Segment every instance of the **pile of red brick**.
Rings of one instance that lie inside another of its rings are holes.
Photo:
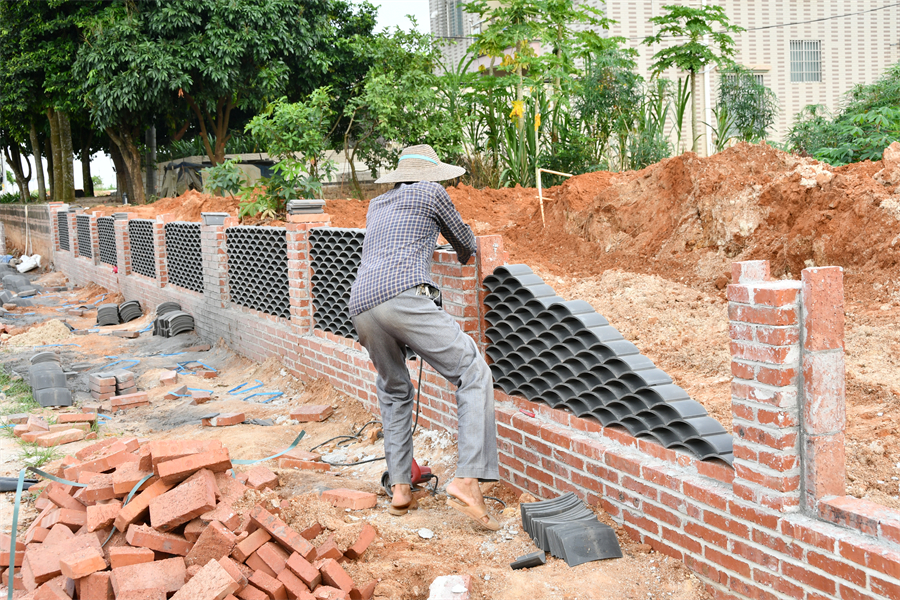
[[[52,425],[41,417],[34,415],[20,414],[7,417],[7,422],[14,425],[13,434],[27,442],[32,442],[42,447],[51,447],[83,440],[96,438],[96,433],[91,432],[92,425],[97,418],[96,414],[90,413],[60,413],[57,418],[57,423]]]
[[[262,465],[235,475],[228,451],[219,441],[156,440],[142,443],[136,438],[111,438],[94,444],[63,460],[54,474],[87,487],[45,481],[31,489],[41,492],[34,504],[41,513],[16,543],[14,574],[3,572],[3,584],[13,584],[20,598],[39,600],[166,600],[198,600],[335,599],[366,600],[374,596],[375,580],[358,588],[341,564],[360,557],[376,537],[376,530],[366,523],[355,543],[342,553],[332,537],[317,547],[310,543],[325,531],[319,524],[298,533],[280,519],[281,505],[257,505],[246,515],[237,514],[233,505],[250,488],[261,490],[278,486],[278,476]],[[0,535],[0,561],[8,566],[10,538]],[[124,503],[132,489],[149,474],[150,478]]]

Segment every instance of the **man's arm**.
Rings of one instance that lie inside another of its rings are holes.
[[[461,264],[465,264],[476,251],[475,238],[469,226],[464,223],[458,211],[444,188],[438,185],[439,189],[436,195],[435,206],[441,234],[450,244],[456,252]]]

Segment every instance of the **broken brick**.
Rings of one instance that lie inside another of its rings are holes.
[[[171,390],[166,394],[165,394],[164,398],[168,400],[172,400],[189,395],[188,394],[187,385],[183,385],[175,389]]]
[[[320,497],[324,500],[339,508],[349,508],[353,510],[360,510],[374,508],[377,502],[377,496],[373,493],[365,492],[343,488],[323,491]]]
[[[312,600],[314,597],[310,592],[306,584],[290,571],[290,569],[285,569],[280,573],[276,579],[283,584],[287,592],[288,597],[300,600]]]
[[[114,600],[110,583],[111,572],[98,572],[90,575],[77,581],[76,585],[79,600]]]
[[[63,576],[59,576],[50,581],[43,584],[34,594],[34,600],[70,600],[74,594],[74,580]]]
[[[47,421],[41,417],[36,415],[30,415],[25,423],[28,427],[30,431],[37,431],[41,430],[47,432],[49,431],[49,425]]]
[[[270,513],[257,504],[252,510],[250,514],[251,519],[258,525],[264,529],[287,550],[298,553],[305,558],[314,552],[314,547],[305,539],[298,534],[280,519]]]
[[[176,371],[169,370],[164,372],[160,376],[160,385],[166,386],[169,385],[175,385],[178,379],[178,375]]]
[[[38,446],[47,448],[70,443],[82,440],[85,436],[85,432],[80,429],[74,428],[69,428],[62,431],[41,435],[34,440]]]
[[[204,565],[211,560],[218,560],[229,555],[235,546],[236,536],[217,521],[212,521],[202,532],[189,553],[185,557],[185,565]]]
[[[312,593],[315,600],[349,600],[349,594],[338,588],[323,585],[319,587]]]
[[[203,404],[212,399],[212,393],[207,390],[190,390],[191,402],[192,405],[198,405]]]
[[[105,504],[96,504],[87,507],[85,529],[89,532],[93,532],[108,527],[113,524],[121,509],[122,503],[117,500],[113,500]]]
[[[201,425],[209,427],[222,427],[236,425],[242,423],[245,419],[245,413],[225,413],[209,418],[201,420]]]
[[[52,511],[46,516],[42,520],[41,526],[48,529],[52,528],[55,524],[63,524],[75,531],[84,526],[86,522],[86,511],[59,508]]]
[[[272,538],[265,529],[261,528],[253,532],[241,542],[237,543],[233,550],[232,555],[236,558],[238,562],[244,562],[260,547]]]
[[[241,589],[248,584],[248,578],[243,574],[239,565],[234,561],[227,557],[222,557],[218,562],[239,585],[239,589]]]
[[[241,600],[269,600],[269,596],[264,592],[255,586],[249,584],[235,594]]]
[[[344,554],[347,558],[353,560],[358,559],[375,539],[377,535],[377,531],[369,524],[364,524],[362,529],[356,541],[348,548]]]
[[[292,410],[290,414],[290,418],[301,422],[321,422],[328,418],[333,412],[333,407],[329,405],[303,405]]]
[[[116,495],[124,495],[130,493],[134,486],[148,475],[153,475],[152,470],[142,470],[139,461],[133,461],[120,464],[112,475],[113,490]],[[141,485],[140,491],[145,489],[154,483],[156,479],[152,477]]]
[[[34,583],[41,584],[54,578],[61,574],[60,559],[70,555],[84,548],[92,547],[101,551],[100,542],[94,533],[78,536],[53,544],[29,545],[26,550],[26,556],[23,562],[23,572],[25,568],[25,564],[29,565],[30,574]]]
[[[183,536],[167,533],[160,532],[149,526],[133,524],[128,527],[126,535],[126,540],[130,545],[148,548],[162,553],[184,556],[188,554],[192,546]],[[184,565],[183,559],[181,564]]]
[[[186,524],[183,533],[184,536],[189,542],[196,543],[203,531],[207,525],[199,518],[194,519]]]
[[[252,488],[260,491],[264,489],[275,489],[279,484],[278,476],[265,466],[259,465],[246,472],[247,476],[247,485]]]
[[[316,549],[316,560],[327,559],[333,559],[337,560],[343,556],[343,554],[338,548],[334,540],[334,536],[332,535]]]
[[[257,555],[276,576],[286,568],[286,562],[289,555],[276,544],[272,542],[267,542],[260,547],[256,552]]]
[[[171,600],[220,600],[239,589],[239,585],[224,567],[215,560],[211,559],[173,596]]]
[[[74,510],[85,510],[85,506],[73,498],[70,494],[74,487],[56,482],[51,482],[46,489],[47,498],[60,508],[66,508]]]
[[[147,511],[152,500],[169,490],[174,485],[158,480],[142,492],[135,496],[128,504],[124,505],[114,523],[116,528],[121,532],[125,532],[131,524]]]
[[[117,494],[114,490],[112,474],[100,474],[95,476],[89,481],[88,486],[84,488],[83,497],[84,501],[94,502],[111,499],[115,498]]]
[[[214,451],[188,455],[181,458],[160,463],[156,465],[157,472],[161,480],[171,483],[182,481],[201,469],[207,469],[213,472],[221,472],[232,468],[228,450],[223,447]]]
[[[215,497],[216,487],[214,476],[212,472],[206,469],[201,469],[175,488],[152,500],[149,507],[151,526],[160,531],[169,531],[203,514],[212,510],[216,507]]]
[[[319,523],[315,523],[301,533],[301,536],[310,541],[311,541],[318,537],[324,530],[324,529]]]
[[[87,576],[95,572],[105,570],[108,566],[103,554],[102,550],[95,547],[86,547],[65,556],[60,559],[60,564],[62,575],[71,579],[79,579]]]
[[[352,579],[336,560],[332,559],[326,559],[315,563],[322,575],[322,580],[326,585],[337,588],[349,594],[350,590],[355,586]]]
[[[138,564],[121,567],[113,570],[111,580],[117,600],[123,592],[160,588],[167,593],[177,592],[184,584],[186,569],[182,556],[148,563]]]
[[[284,468],[292,468],[296,462],[315,462],[320,461],[321,455],[296,448],[279,457],[279,467]]]
[[[371,600],[374,596],[374,592],[377,585],[377,580],[372,580],[364,586],[359,588],[355,588],[350,591],[350,600]]]
[[[155,553],[152,549],[141,547],[120,546],[109,549],[109,561],[112,569],[132,565],[153,562],[155,557]]]

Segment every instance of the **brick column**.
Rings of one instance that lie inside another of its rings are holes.
[[[69,233],[69,245],[72,256],[76,258],[79,256],[79,246],[78,242],[76,213],[69,212],[67,216],[68,229]]]
[[[478,346],[483,355],[486,350],[488,341],[484,334],[487,327],[484,318],[487,310],[483,303],[488,291],[483,287],[483,280],[494,272],[497,267],[507,263],[508,259],[508,253],[504,251],[502,236],[494,235],[492,236],[482,236],[476,238],[477,251],[476,256],[476,274],[477,302],[479,326]]]
[[[227,280],[227,261],[225,228],[237,225],[237,219],[233,217],[225,218],[225,225],[201,225],[201,250],[204,286],[204,298],[206,303],[219,308],[228,308],[230,301],[230,295]]]
[[[153,225],[154,229],[155,267],[159,287],[165,287],[168,283],[168,279],[167,250],[165,236],[165,224],[175,220],[174,215],[168,214],[157,215],[156,219]]]
[[[89,228],[90,232],[92,261],[94,265],[100,265],[100,259],[99,236],[97,219],[103,215],[100,211],[93,211],[90,215]]]
[[[732,264],[733,284],[728,286],[733,381],[732,390],[735,477],[733,487],[736,496],[784,512],[796,511],[799,505],[800,486],[799,402],[800,336],[799,281],[770,281],[768,261],[749,261]]]
[[[845,400],[843,274],[840,267],[806,268],[801,273],[802,289],[802,359],[803,381],[801,423],[802,487],[803,508],[815,515],[819,501],[828,496],[843,496],[845,492],[845,446],[844,433],[846,417]]]
[[[314,327],[311,282],[311,260],[309,238],[309,231],[315,227],[330,227],[331,216],[326,213],[303,215],[289,215],[286,230],[289,288],[291,321],[300,329],[296,332],[300,335],[306,335],[312,333]]]
[[[431,271],[432,278],[442,291],[443,303],[443,309],[457,320],[462,330],[472,337],[477,342],[481,340],[476,275],[476,258],[472,257],[464,266],[460,264],[454,251],[438,250],[433,253],[433,263]]]
[[[114,227],[116,240],[117,256],[117,271],[120,276],[127,276],[131,274],[131,258],[130,239],[128,225],[130,220],[138,216],[134,213],[127,213],[127,219],[114,219]]]

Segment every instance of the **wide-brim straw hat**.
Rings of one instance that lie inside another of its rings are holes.
[[[385,174],[374,182],[378,184],[427,181],[437,182],[456,178],[466,173],[465,168],[441,162],[436,153],[431,146],[422,144],[408,147],[403,150],[399,158],[397,169]]]

